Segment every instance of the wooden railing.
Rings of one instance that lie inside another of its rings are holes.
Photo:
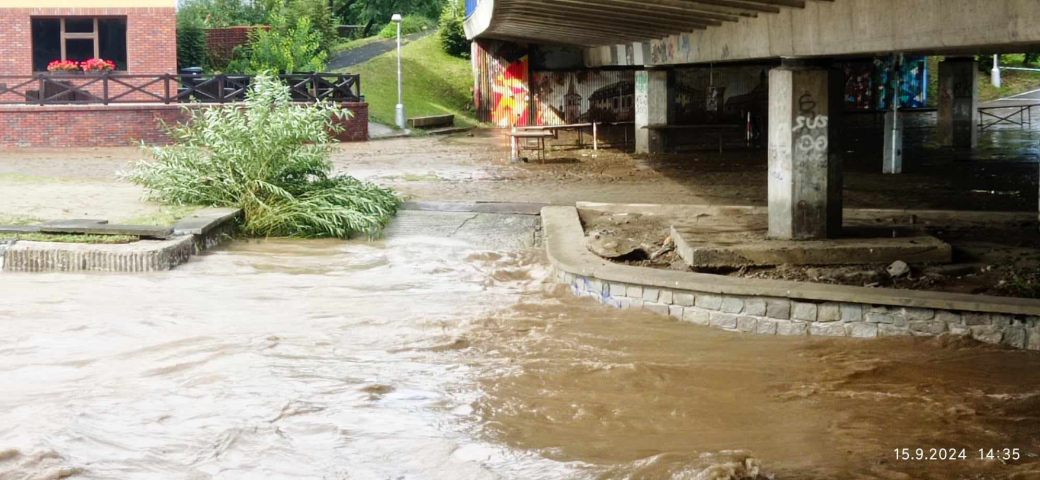
[[[30,76],[12,76],[0,75],[0,105],[25,104],[49,105],[90,104],[160,103],[167,104],[196,102],[211,103],[230,103],[243,101],[254,76],[230,74],[200,75],[179,74],[135,75],[108,72],[99,74],[38,74]],[[359,102],[365,100],[360,92],[360,75],[333,73],[308,73],[304,74],[285,74],[276,76],[289,87],[293,100],[301,102],[327,101],[346,102]]]

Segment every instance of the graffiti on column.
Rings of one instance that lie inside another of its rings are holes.
[[[822,162],[826,156],[829,145],[828,133],[827,128],[829,120],[828,116],[816,114],[816,103],[811,95],[807,93],[801,96],[799,100],[799,114],[795,120],[795,124],[792,130],[795,134],[795,152],[807,155],[809,160],[813,162]]]

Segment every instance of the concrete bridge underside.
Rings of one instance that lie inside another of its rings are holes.
[[[535,43],[566,44],[586,47],[586,63],[591,67],[624,64],[615,53],[619,45],[648,53],[634,65],[685,64],[773,59],[783,57],[823,57],[871,55],[883,52],[895,52],[950,55],[1020,51],[1040,44],[1040,3],[1035,0],[482,0],[465,25],[470,38],[486,38]],[[649,54],[652,43],[672,40],[689,47],[679,55],[656,64]]]
[[[635,121],[637,153],[654,153],[663,148],[664,127],[673,123],[668,107],[675,95],[670,66],[730,62],[766,61],[782,65],[769,73],[768,153],[770,237],[782,239],[829,239],[841,235],[843,169],[838,137],[843,107],[844,72],[832,64],[831,59],[896,54],[948,55],[939,68],[939,132],[945,146],[973,149],[977,142],[978,70],[973,54],[1028,51],[1040,47],[1040,0],[483,0],[465,23],[469,37],[539,44],[559,44],[583,46],[586,67],[644,67],[635,74]],[[902,170],[902,123],[894,100],[886,122],[884,172],[896,174]]]

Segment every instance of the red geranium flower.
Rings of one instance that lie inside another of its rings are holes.
[[[111,71],[115,69],[115,65],[113,61],[95,58],[81,62],[80,65],[84,71],[91,72],[96,72]]]
[[[54,60],[48,64],[47,70],[50,72],[64,72],[79,71],[80,67],[78,63],[73,61],[64,60]]]

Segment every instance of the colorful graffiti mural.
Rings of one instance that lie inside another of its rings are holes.
[[[886,109],[891,105],[894,74],[900,75],[900,105],[909,108],[921,108],[927,105],[928,66],[926,57],[920,56],[907,57],[904,61],[899,72],[895,72],[892,58],[881,58],[864,61],[845,63],[846,85],[846,108],[859,110]]]
[[[480,120],[503,128],[515,126],[530,126],[529,58],[526,49],[504,42],[478,42],[473,61],[475,77],[474,97],[477,116]]]
[[[596,122],[612,123],[634,121],[634,71],[600,71],[587,70],[532,72],[535,116],[538,125],[557,125]]]
[[[892,99],[893,75],[900,75],[899,105],[908,108],[920,108],[925,106],[927,102],[928,68],[927,58],[922,56],[913,57],[907,56],[897,71],[892,58],[879,59],[875,61],[877,68],[879,79],[877,83],[877,108],[882,110],[890,107]]]

